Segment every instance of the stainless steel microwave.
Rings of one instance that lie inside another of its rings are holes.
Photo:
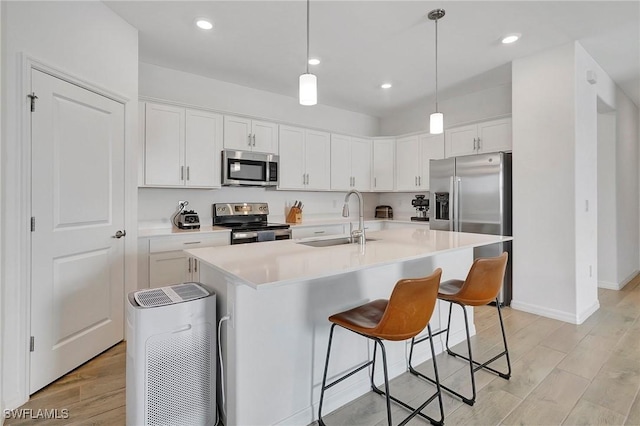
[[[279,157],[274,154],[244,151],[226,150],[222,150],[222,186],[276,186],[278,182],[278,163]]]

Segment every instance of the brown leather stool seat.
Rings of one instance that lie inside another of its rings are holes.
[[[435,376],[436,391],[419,408],[414,408],[390,395],[387,368],[386,352],[383,340],[399,341],[412,339],[427,327],[429,336],[432,334],[428,324],[435,307],[442,270],[438,268],[432,275],[424,278],[398,280],[389,299],[379,299],[329,317],[331,326],[319,405],[318,420],[319,425],[325,425],[322,416],[322,408],[325,391],[340,382],[371,365],[371,390],[386,397],[388,424],[392,424],[390,401],[395,401],[412,412],[399,425],[404,425],[417,415],[421,416],[436,425],[443,425],[444,415],[434,347],[432,342],[431,347]],[[330,383],[326,384],[333,334],[337,325],[374,341],[373,355],[371,359]],[[385,388],[383,392],[374,382],[375,364],[378,345],[381,349]],[[437,421],[420,412],[436,398],[438,399],[441,419]]]
[[[467,404],[474,405],[476,398],[476,390],[474,372],[480,369],[488,370],[508,380],[511,375],[511,367],[507,343],[498,295],[502,286],[507,262],[508,255],[505,251],[502,255],[494,258],[479,258],[475,260],[465,280],[451,280],[441,283],[437,299],[450,302],[449,309],[447,328],[432,334],[436,336],[446,332],[446,348],[448,354],[465,360],[469,363],[472,387],[472,397],[468,398],[442,384],[440,387],[459,397]],[[504,346],[504,350],[484,363],[480,363],[473,360],[470,338],[469,323],[465,306],[482,306],[495,301],[501,328]],[[453,304],[460,305],[463,311],[465,323],[468,357],[452,351],[449,346],[449,330],[451,322],[451,312]],[[411,363],[414,345],[431,338],[431,335],[420,339],[412,341],[412,345],[409,358],[409,368],[411,373],[435,383],[439,378],[432,379],[414,369]],[[502,356],[506,357],[508,371],[503,373],[488,366]]]

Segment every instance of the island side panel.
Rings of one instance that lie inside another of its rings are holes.
[[[388,298],[397,279],[430,275],[437,267],[443,268],[443,279],[464,278],[474,258],[470,248],[415,260],[375,267],[315,280],[309,280],[257,290],[241,283],[231,284],[227,292],[227,298],[233,298],[233,322],[229,329],[229,344],[225,346],[229,371],[227,375],[228,390],[227,409],[229,425],[309,424],[316,419],[319,396],[330,325],[326,318],[332,314],[380,298]],[[343,330],[335,333],[329,376],[334,376],[369,359],[373,349],[368,340]],[[363,372],[329,390],[326,397],[325,412],[330,412],[369,391],[367,374]],[[387,349],[390,376],[394,377],[406,371],[406,342],[388,342]],[[452,343],[460,342],[463,332],[462,312],[458,310],[454,314]],[[446,323],[446,309],[438,309],[433,317],[432,326],[437,328]],[[430,358],[428,343],[417,347],[416,357],[418,361]]]

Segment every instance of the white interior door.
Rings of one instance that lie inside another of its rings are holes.
[[[34,338],[34,347],[30,361],[30,393],[34,392],[123,339],[124,277],[124,239],[114,237],[118,231],[123,231],[124,217],[124,105],[36,70],[31,70],[32,88],[38,98],[35,111],[31,113],[32,147],[32,214],[35,219],[35,231],[31,233],[31,333]]]

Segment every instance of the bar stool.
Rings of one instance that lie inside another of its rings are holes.
[[[417,415],[429,420],[433,425],[443,425],[444,414],[434,347],[431,342],[431,348],[435,377],[436,392],[416,409],[390,395],[385,347],[382,340],[399,341],[412,339],[427,326],[429,336],[431,336],[431,329],[428,323],[434,310],[442,271],[439,267],[429,277],[414,279],[402,279],[396,283],[389,300],[383,299],[376,300],[346,311],[333,315],[328,318],[332,324],[330,332],[318,411],[318,425],[325,425],[322,416],[322,405],[325,391],[340,382],[371,365],[371,387],[374,392],[385,396],[386,402],[388,425],[392,424],[391,408],[390,401],[392,400],[410,410],[411,414],[399,424],[404,425]],[[339,326],[374,341],[373,358],[327,385],[326,383],[334,329]],[[384,379],[384,391],[380,390],[374,383],[376,352],[379,344],[382,356]],[[438,399],[441,419],[436,420],[420,412],[436,398]]]
[[[473,263],[465,281],[457,280],[451,280],[441,283],[438,299],[449,302],[449,310],[447,328],[439,331],[432,335],[412,341],[409,359],[409,369],[412,374],[422,377],[433,383],[439,382],[439,378],[432,379],[414,369],[411,363],[414,345],[446,332],[446,349],[448,354],[465,360],[469,363],[472,388],[472,397],[468,398],[440,383],[440,387],[462,399],[462,401],[472,406],[476,399],[476,389],[474,373],[480,369],[488,370],[507,380],[511,377],[511,367],[505,331],[499,302],[497,297],[502,286],[508,255],[505,251],[502,255],[494,258],[478,258]],[[483,363],[473,360],[469,329],[469,323],[465,306],[482,306],[495,301],[505,350]],[[463,309],[469,358],[453,351],[449,347],[449,330],[451,322],[451,313],[453,304],[459,305]],[[504,373],[487,366],[502,356],[506,357],[508,371]]]

